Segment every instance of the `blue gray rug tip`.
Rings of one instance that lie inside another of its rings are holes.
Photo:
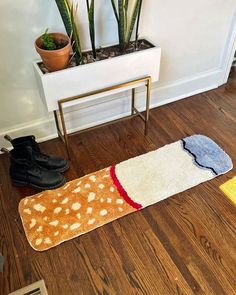
[[[204,135],[199,134],[193,135],[182,139],[183,147],[186,150],[192,155],[196,163],[200,166],[204,168],[209,169],[216,175],[220,175],[225,173],[229,171],[233,168],[233,164],[231,159],[228,154],[223,151],[222,148],[211,139]]]

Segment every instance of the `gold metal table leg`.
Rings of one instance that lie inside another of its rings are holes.
[[[64,115],[62,104],[60,101],[59,102],[58,107],[59,105],[59,110],[61,121],[63,131],[64,143],[65,143],[68,157],[70,160],[70,156],[69,145],[67,132],[66,125]]]
[[[150,94],[151,82],[151,78],[152,77],[148,76],[143,78],[124,83],[117,85],[94,91],[77,96],[62,99],[58,100],[58,106],[60,118],[60,122],[62,127],[62,131],[61,132],[58,115],[56,109],[54,112],[54,116],[58,135],[66,146],[66,149],[69,160],[70,158],[70,151],[68,137],[64,115],[63,108],[63,104],[82,98],[94,95],[100,93],[107,92],[116,89],[129,86],[134,85],[132,89],[131,106],[131,115],[127,117],[108,122],[108,123],[101,124],[97,126],[85,129],[78,132],[81,133],[93,129],[99,128],[99,127],[111,124],[115,122],[124,120],[137,114],[145,123],[145,135],[147,135],[148,131],[149,110],[150,108]],[[141,83],[139,82],[146,82],[146,109],[145,116],[139,112],[135,106],[135,84]]]
[[[135,99],[135,88],[132,88],[132,92],[131,105],[131,115],[134,115]]]
[[[60,137],[60,130],[58,118],[56,109],[55,111],[54,109],[53,114],[54,112],[54,117],[56,125],[57,132],[59,137]]]
[[[148,125],[149,117],[150,101],[150,95],[151,81],[151,77],[149,77],[148,76],[147,81],[146,88],[147,86],[146,100],[146,106],[145,121],[145,135],[149,134],[148,133]]]

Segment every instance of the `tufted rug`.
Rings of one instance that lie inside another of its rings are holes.
[[[235,206],[236,204],[236,176],[226,182],[220,186],[220,188],[224,193],[232,202]]]
[[[19,205],[19,210],[26,236],[31,246],[38,251],[43,251],[58,245],[63,242],[79,236],[107,223],[160,201],[227,172],[232,169],[232,162],[230,158],[214,141],[203,135],[193,135],[153,151],[90,174],[67,183],[62,187],[54,190],[44,191],[33,196],[22,199]]]

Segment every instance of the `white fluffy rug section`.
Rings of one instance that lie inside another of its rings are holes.
[[[156,150],[128,160],[116,165],[116,174],[123,187],[131,199],[145,207],[167,198],[175,194],[179,193],[217,176],[210,169],[202,168],[196,164],[192,155],[183,149],[183,145],[181,141],[177,141],[177,142],[170,144]]]

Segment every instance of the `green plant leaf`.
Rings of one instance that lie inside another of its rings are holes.
[[[121,51],[124,51],[130,42],[133,31],[136,23],[136,44],[137,42],[139,25],[141,10],[142,4],[142,0],[135,0],[134,4],[132,8],[132,12],[129,20],[128,14],[130,1],[128,0],[118,0],[118,13],[115,1],[116,0],[111,0],[111,3],[113,8],[114,14],[116,18],[118,26],[119,45]]]
[[[96,55],[95,38],[95,32],[94,15],[94,0],[91,0],[90,5],[89,4],[89,0],[86,0],[87,4],[87,8],[89,24],[90,38],[92,47],[93,57],[95,59],[96,59]]]
[[[125,32],[127,32],[128,20],[128,10],[129,0],[124,0],[124,17],[125,15],[124,20],[124,28]]]
[[[132,12],[131,17],[131,18],[128,30],[127,31],[126,39],[126,43],[129,43],[131,38],[132,34],[135,24],[137,17],[139,13],[140,10],[141,12],[141,0],[135,0],[135,1]]]
[[[74,47],[73,45],[76,54],[75,56],[78,63],[80,63],[82,59],[82,52],[81,47],[80,40],[77,23],[75,18],[75,14],[76,14],[78,9],[78,5],[77,4],[75,9],[74,11],[73,4],[72,5],[70,9],[70,14],[72,26],[72,33],[73,41],[75,42]]]
[[[68,36],[71,36],[72,28],[72,24],[70,14],[70,5],[68,1],[66,0],[55,0],[56,3],[60,13],[62,19]]]
[[[137,48],[139,33],[139,25],[141,13],[142,5],[142,0],[140,0],[139,8],[138,13],[136,26],[135,41],[135,45]]]
[[[120,49],[122,52],[125,48],[125,37],[126,33],[125,28],[125,15],[124,4],[124,0],[118,0],[118,4],[119,18],[118,28],[119,32],[119,41]]]
[[[75,53],[75,58],[78,64],[81,62],[82,55],[77,25],[74,16],[74,12],[73,5],[70,5],[70,1],[68,0],[55,0],[65,27],[68,36],[72,38],[72,44],[73,44],[72,48]]]
[[[119,18],[116,6],[114,0],[111,0],[111,2],[113,9],[117,22],[118,24],[119,22]]]
[[[57,49],[57,46],[53,37],[49,34],[48,33],[48,28],[47,28],[42,36],[43,48],[44,49],[49,50],[53,50]]]

